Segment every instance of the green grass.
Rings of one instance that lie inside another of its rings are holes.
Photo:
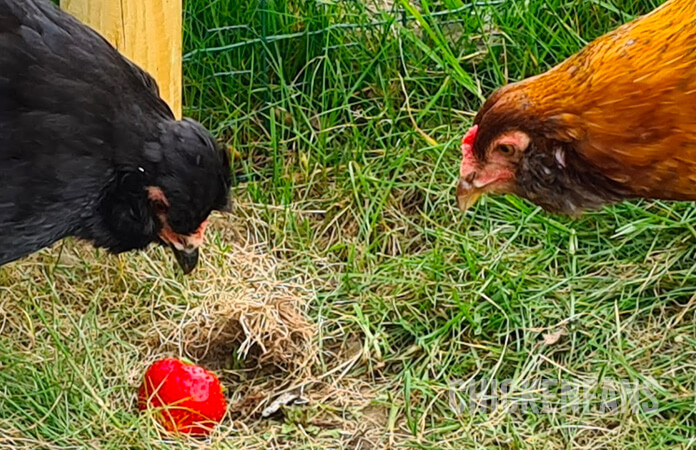
[[[664,448],[693,446],[696,431],[695,207],[691,203],[630,202],[573,220],[550,215],[515,197],[484,198],[471,213],[462,214],[455,208],[454,185],[458,170],[459,142],[481,100],[496,87],[548,69],[581,48],[585,43],[662,2],[645,0],[526,0],[481,2],[477,7],[434,19],[429,14],[460,8],[470,2],[186,1],[185,64],[187,114],[202,121],[236,152],[234,170],[243,180],[235,188],[235,215],[218,219],[207,249],[206,266],[187,280],[168,269],[171,263],[160,250],[114,258],[70,242],[0,270],[0,446],[166,447],[150,418],[138,415],[133,406],[139,377],[147,361],[161,354],[191,354],[219,369],[234,404],[254,395],[271,400],[274,393],[303,383],[310,406],[291,406],[280,419],[260,419],[258,412],[233,409],[213,441],[219,447],[384,448],[385,445],[439,448]],[[267,271],[234,266],[245,253],[234,246],[263,243],[262,252],[276,262],[272,298],[285,290],[280,279],[302,286],[299,307],[317,327],[302,362],[234,353],[240,340],[213,339],[198,328],[214,327],[228,312],[226,295],[246,283],[258,291]],[[458,379],[512,379],[518,394],[524,381],[595,378],[650,383],[659,404],[657,412],[619,415],[601,411],[455,413],[448,403],[448,387]],[[544,345],[544,334],[566,331],[557,343]],[[195,350],[213,342],[209,352]]]

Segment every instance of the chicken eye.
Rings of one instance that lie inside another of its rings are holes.
[[[515,150],[513,146],[511,145],[506,144],[502,144],[497,147],[497,149],[501,154],[505,155],[509,155],[513,154]]]

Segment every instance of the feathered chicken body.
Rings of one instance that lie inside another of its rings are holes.
[[[490,97],[476,116],[473,127],[462,141],[462,161],[458,194],[460,207],[467,208],[483,193],[513,193],[528,199],[550,211],[576,215],[587,209],[596,209],[605,204],[632,198],[646,198],[676,200],[696,200],[696,0],[671,0],[650,14],[625,25],[591,43],[580,52],[544,74],[501,88]]]
[[[206,221],[210,211],[226,206],[230,182],[229,157],[201,125],[191,120],[177,121],[159,95],[157,85],[151,77],[122,56],[99,35],[45,0],[0,0],[0,265],[24,256],[67,236],[77,236],[114,252],[143,248],[153,241],[171,246],[185,272],[192,270],[196,263]]]

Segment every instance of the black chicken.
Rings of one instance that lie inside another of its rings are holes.
[[[212,210],[225,210],[231,181],[229,154],[217,146],[214,139],[202,125],[190,119],[176,121],[171,111],[161,98],[155,80],[125,58],[98,34],[46,0],[0,0],[0,265],[13,261],[69,236],[85,239],[114,253],[144,248],[153,241],[171,246],[183,271],[188,274],[196,265],[207,219]]]

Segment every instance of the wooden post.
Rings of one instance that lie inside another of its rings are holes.
[[[168,103],[177,118],[181,117],[182,99],[182,0],[61,0],[61,7],[81,21],[99,32],[123,54],[149,73],[157,80],[162,98]]]

